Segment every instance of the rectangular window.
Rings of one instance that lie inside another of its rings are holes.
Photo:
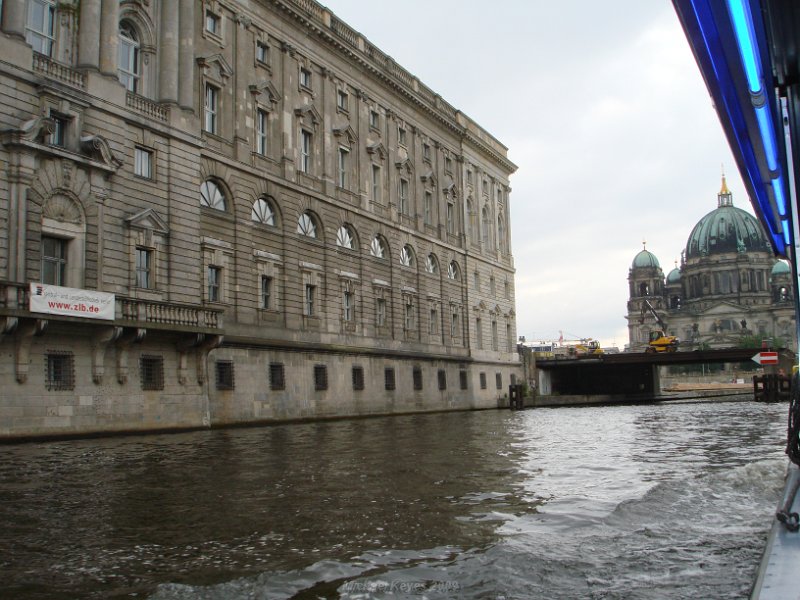
[[[502,385],[502,376],[500,372],[496,373],[496,389],[501,390],[503,386]]]
[[[416,391],[421,391],[423,388],[423,378],[422,369],[416,365],[412,370],[413,388]]]
[[[376,302],[376,324],[379,328],[385,326],[386,322],[386,301],[382,298],[378,298]]]
[[[414,307],[412,301],[409,299],[407,299],[405,305],[405,330],[414,330]]]
[[[67,130],[69,123],[68,119],[59,115],[51,113],[50,117],[54,120],[54,128],[53,133],[50,134],[49,139],[50,145],[64,148],[66,145]]]
[[[305,68],[301,67],[299,77],[300,86],[306,88],[310,90],[312,87],[312,74],[310,70]]]
[[[314,316],[315,304],[315,294],[316,286],[308,284],[305,287],[305,316]]]
[[[498,331],[497,322],[493,320],[491,323],[492,346],[492,350],[497,351],[498,349]]]
[[[268,62],[269,55],[268,51],[268,47],[266,43],[259,41],[256,46],[256,60],[261,63],[267,64]]]
[[[274,391],[281,391],[285,389],[284,365],[281,363],[270,363],[269,368],[269,377],[270,389]]]
[[[138,247],[135,250],[135,277],[136,281],[135,286],[139,288],[148,289],[152,288],[152,250]]]
[[[385,384],[385,390],[391,391],[396,389],[395,373],[395,369],[392,367],[386,367],[384,372]]]
[[[31,45],[34,51],[52,57],[55,38],[55,24],[56,2],[52,0],[29,0],[28,5],[25,35],[27,43]],[[24,3],[20,3],[20,7],[15,10],[23,10]]]
[[[405,215],[409,214],[409,182],[407,179],[401,178],[399,184],[399,207],[398,209],[400,213]]]
[[[352,293],[344,290],[343,295],[343,321],[349,322],[353,320],[352,301]]]
[[[205,25],[206,31],[215,35],[220,35],[221,31],[221,21],[220,16],[207,9],[205,17]]]
[[[425,191],[424,198],[424,220],[425,224],[430,225],[432,224],[433,196],[432,193],[429,191]]]
[[[215,365],[216,381],[216,389],[221,390],[234,390],[234,365],[232,361],[225,361],[216,361]]]
[[[470,185],[474,184],[473,183],[473,174],[471,169],[469,170],[467,170],[467,183]]]
[[[46,375],[45,384],[47,389],[52,391],[69,390],[73,390],[75,381],[74,372],[74,358],[72,352],[48,352],[45,357],[45,363]]]
[[[381,172],[381,168],[376,165],[372,165],[372,195],[373,201],[377,202],[381,202],[381,178],[380,176]]]
[[[314,365],[314,385],[316,391],[323,391],[328,389],[327,365]]]
[[[369,125],[371,128],[378,129],[379,127],[379,113],[374,110],[370,110],[369,121]]]
[[[438,325],[438,312],[436,308],[431,308],[430,313],[429,333],[434,335],[438,334],[439,330]]]
[[[508,280],[507,279],[504,283],[504,295],[506,299],[510,299],[510,284]]]
[[[446,209],[446,229],[449,234],[455,234],[454,204],[448,201]]]
[[[50,237],[46,236],[42,236],[41,265],[41,281],[46,284],[62,286],[66,285],[66,251],[67,241],[63,239]]]
[[[358,391],[363,391],[365,386],[364,371],[363,367],[359,366],[352,366],[352,382],[353,390]]]
[[[480,388],[484,390],[487,389],[487,380],[486,373],[482,371],[479,375],[480,381]]]
[[[347,92],[340,90],[337,93],[337,108],[342,111],[347,112],[349,108],[349,96]]]
[[[347,188],[347,181],[348,161],[349,151],[345,148],[340,147],[338,153],[338,182],[340,188]]]
[[[461,390],[467,390],[468,388],[468,375],[467,371],[462,369],[459,373],[460,387]]]
[[[137,147],[135,148],[134,175],[148,179],[152,179],[152,161],[153,155],[152,151],[147,150],[143,148]]]
[[[507,323],[506,328],[506,337],[507,345],[506,351],[510,353],[514,351],[513,345],[513,341],[511,333],[511,325]]]
[[[219,302],[221,297],[220,293],[221,275],[221,268],[214,266],[209,266],[207,270],[207,280],[208,302]]]
[[[438,384],[438,390],[447,390],[447,384],[446,371],[443,369],[439,369],[437,374]]]
[[[451,338],[455,338],[459,337],[459,332],[458,313],[454,311],[451,316]]]
[[[311,173],[311,161],[312,139],[312,135],[309,131],[301,130],[300,135],[301,136],[300,143],[300,171],[304,173]]]
[[[445,157],[444,166],[445,173],[452,174],[452,159],[449,157]]]
[[[478,291],[480,288],[480,278],[479,273],[475,270],[473,277],[473,286],[474,290]]]
[[[140,358],[140,381],[142,390],[164,390],[164,364],[163,357],[157,356],[142,355]]]
[[[430,161],[431,156],[430,155],[430,145],[426,143],[424,143],[422,147],[422,155],[424,160],[429,161]]]
[[[493,298],[496,297],[496,282],[494,276],[490,276],[490,294]]]
[[[256,126],[256,152],[261,155],[266,155],[268,147],[268,112],[259,108],[257,111]]]
[[[217,88],[210,84],[206,84],[205,87],[204,114],[204,130],[210,133],[217,134],[218,132],[218,113],[219,91]]]
[[[407,140],[407,136],[406,129],[402,127],[398,127],[398,141],[399,145],[404,146],[406,146]]]
[[[271,309],[272,283],[272,277],[270,277],[262,274],[261,279],[261,294],[260,292],[261,308],[264,309]]]
[[[482,321],[480,318],[476,318],[476,340],[478,349],[483,349],[483,340]]]

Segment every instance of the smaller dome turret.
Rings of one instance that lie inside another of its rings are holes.
[[[783,275],[788,275],[792,272],[788,263],[782,260],[778,260],[772,268],[770,276],[773,277]]]
[[[646,250],[646,242],[643,242],[643,249],[635,256],[632,264],[632,268],[660,268],[659,262],[656,256],[651,252]]]
[[[674,267],[667,276],[666,282],[669,286],[669,284],[675,284],[680,283],[681,279],[681,274],[679,269],[676,265],[675,269]]]

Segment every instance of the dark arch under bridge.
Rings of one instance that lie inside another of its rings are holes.
[[[657,395],[660,391],[660,384],[658,367],[665,365],[715,363],[739,363],[750,362],[753,356],[768,349],[746,348],[686,351],[655,353],[630,353],[606,354],[594,357],[548,359],[535,361],[538,374],[538,389],[544,394],[591,396],[595,395],[624,396],[628,397]],[[794,353],[788,350],[779,350],[780,365],[794,365]]]

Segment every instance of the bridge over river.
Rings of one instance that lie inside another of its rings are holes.
[[[664,365],[738,363],[750,363],[754,355],[764,351],[776,351],[767,349],[740,348],[700,350],[654,353],[624,353],[572,358],[537,359],[530,374],[536,382],[537,392],[540,396],[569,396],[590,397],[596,402],[627,400],[642,398],[651,398],[660,394],[659,367]],[[779,350],[779,364],[789,373],[794,361],[794,353],[788,350]]]

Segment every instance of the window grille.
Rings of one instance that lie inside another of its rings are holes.
[[[353,390],[358,391],[363,391],[365,386],[364,371],[363,367],[359,366],[352,366],[352,380]]]
[[[392,367],[386,367],[384,373],[385,385],[385,389],[390,391],[396,389],[395,373],[395,369]]]
[[[269,368],[269,376],[270,390],[277,391],[285,390],[284,365],[281,363],[270,363]]]
[[[71,352],[61,351],[51,351],[46,354],[45,359],[45,378],[46,388],[52,391],[73,390],[75,381],[74,370],[74,357]]]
[[[232,361],[216,361],[216,388],[219,390],[233,390],[235,386],[234,383],[234,366]]]
[[[320,391],[327,390],[328,388],[327,365],[314,365],[314,380],[315,390]]]
[[[142,355],[140,358],[140,377],[142,390],[164,390],[164,368],[163,357],[157,356]]]
[[[443,369],[439,369],[437,374],[438,382],[438,386],[439,390],[447,390],[447,384],[446,371]]]

